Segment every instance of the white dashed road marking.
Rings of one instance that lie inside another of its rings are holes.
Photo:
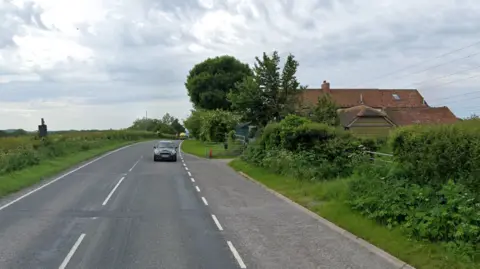
[[[192,176],[190,172],[187,173],[189,174],[187,175]]]
[[[135,163],[129,170],[129,172],[131,172],[139,162],[141,158],[139,160],[138,159],[136,163],[135,161]]]
[[[192,176],[191,181],[194,182],[195,182],[195,180]]]
[[[200,192],[200,189],[197,185],[196,188],[197,192]]]
[[[59,269],[65,269],[68,264],[70,260],[73,256],[83,240],[85,236],[85,234],[81,234],[80,236],[67,255],[62,263],[59,267]]]
[[[212,214],[212,218],[214,221],[216,225],[220,231],[223,231],[223,228],[218,220],[215,215]]]
[[[119,186],[121,184],[125,177],[122,177],[112,190],[102,204],[102,206],[105,206],[108,202],[111,197],[115,191]]]
[[[26,197],[50,185],[83,168],[101,159],[114,153],[129,147],[132,145],[127,145],[129,146],[126,146],[110,152],[104,155],[86,163],[62,175],[37,188],[27,193],[0,207],[0,211],[8,207]]]
[[[208,202],[207,201],[205,198],[206,197],[202,197],[202,199],[205,205],[208,206]]]
[[[231,251],[238,263],[241,269],[242,268],[247,268],[241,257],[236,249],[231,242],[232,241],[227,241],[227,243]]]

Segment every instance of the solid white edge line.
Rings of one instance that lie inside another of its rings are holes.
[[[140,160],[141,159],[137,160],[133,166],[129,169],[129,172],[131,172],[139,162]]]
[[[247,268],[240,255],[236,249],[233,245],[231,241],[227,241],[227,243],[231,251],[238,263],[241,269],[242,268]]]
[[[223,228],[218,220],[215,215],[212,214],[212,216],[211,214],[212,218],[220,231],[223,231]]]
[[[122,177],[119,181],[111,191],[102,204],[102,206],[105,206],[108,202],[111,197],[115,191],[119,186],[121,184],[125,177]]]
[[[109,156],[109,155],[129,147],[132,145],[128,145],[128,146],[123,147],[110,152],[93,160],[82,165],[54,179],[35,189],[11,201],[2,206],[0,206],[0,211],[8,207],[26,197],[44,188],[73,173],[105,157]]]
[[[192,176],[191,181],[194,182],[195,182],[195,180]]]
[[[187,175],[192,176],[190,172],[187,173],[189,174]]]
[[[65,269],[71,259],[80,245],[83,240],[85,236],[85,235],[83,232],[72,247],[71,249],[65,258],[62,263],[59,267],[59,269]]]
[[[205,205],[208,206],[208,202],[207,201],[205,198],[206,197],[202,197],[202,199]]]
[[[197,185],[196,188],[197,192],[200,192],[200,189]]]

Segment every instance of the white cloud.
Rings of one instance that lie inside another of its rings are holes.
[[[184,84],[188,71],[195,63],[216,55],[229,54],[249,63],[253,62],[254,57],[276,49],[282,54],[293,53],[300,62],[299,78],[303,84],[318,88],[324,79],[330,80],[332,87],[418,87],[432,105],[449,105],[458,116],[465,116],[473,112],[480,112],[478,83],[480,78],[480,44],[434,60],[429,60],[440,54],[476,42],[480,32],[480,2],[472,0],[408,0],[404,1],[382,0],[184,0],[87,0],[79,1],[49,0],[0,0],[0,129],[19,127],[33,130],[43,116],[52,129],[127,127],[136,117],[142,117],[147,109],[151,116],[161,116],[168,111],[178,117],[186,117],[190,108]]]

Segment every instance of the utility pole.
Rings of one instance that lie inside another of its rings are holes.
[[[145,119],[148,119],[148,112],[146,110]]]

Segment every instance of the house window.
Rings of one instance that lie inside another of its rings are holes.
[[[398,94],[392,94],[393,98],[396,100],[400,100],[400,96],[399,98]]]

